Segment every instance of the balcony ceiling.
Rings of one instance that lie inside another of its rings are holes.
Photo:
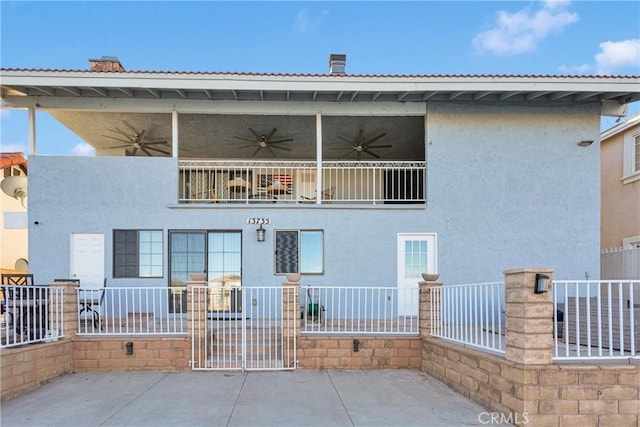
[[[124,155],[124,151],[110,149],[120,142],[107,136],[121,137],[145,131],[148,140],[172,140],[172,111],[178,112],[179,156],[185,158],[251,158],[255,148],[237,148],[251,143],[233,137],[252,138],[251,128],[261,135],[277,128],[274,139],[293,138],[294,142],[278,145],[292,150],[273,150],[277,159],[316,159],[316,113],[322,111],[323,157],[327,159],[349,158],[348,144],[338,138],[355,139],[362,128],[365,140],[385,132],[385,136],[371,145],[393,145],[373,151],[386,160],[424,160],[424,117],[427,101],[493,104],[542,105],[577,104],[607,101],[622,104],[640,100],[640,78],[636,76],[570,76],[438,75],[429,76],[321,75],[164,72],[124,72],[110,73],[64,70],[1,69],[0,76],[3,106],[10,108],[36,108],[47,112],[94,147],[98,154]],[[254,154],[257,159],[275,158],[270,151],[263,149]]]
[[[316,116],[232,115],[181,114],[178,121],[179,137],[179,158],[268,159],[294,159],[299,160],[316,158]],[[327,159],[356,159],[355,151],[348,149],[352,146],[338,137],[355,140],[361,128],[365,141],[382,133],[386,134],[370,145],[392,145],[392,148],[371,149],[384,160],[424,160],[424,117],[365,117],[361,116],[341,117],[322,117],[323,157]],[[169,152],[171,147],[171,113],[126,113],[48,110],[51,115],[95,148],[98,154],[123,155],[124,150],[109,150],[121,143],[106,136],[122,137],[117,130],[133,135],[145,130],[149,140],[166,140],[170,142],[163,145]],[[260,135],[269,133],[276,128],[273,140],[293,138],[293,142],[276,145],[292,151],[262,149],[255,153],[258,146],[245,147],[253,143],[234,137],[254,138],[250,128]],[[375,160],[372,156],[362,153],[362,159]]]

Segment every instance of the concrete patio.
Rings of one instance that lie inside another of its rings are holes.
[[[337,371],[240,372],[213,372],[81,373],[64,376],[22,396],[2,402],[0,422],[4,426],[281,426],[444,426],[481,425],[481,420],[488,417],[485,409],[456,393],[428,375],[410,370]]]

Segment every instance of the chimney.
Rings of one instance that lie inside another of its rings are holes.
[[[117,57],[113,56],[103,56],[99,59],[90,59],[90,72],[124,72],[125,70]]]
[[[330,67],[330,75],[345,75],[346,55],[344,54],[331,54],[329,63]]]

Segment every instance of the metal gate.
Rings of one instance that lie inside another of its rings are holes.
[[[193,370],[292,370],[296,368],[296,331],[299,321],[299,312],[298,289],[294,287],[277,286],[267,287],[248,287],[244,286],[240,288],[195,287],[189,295],[191,316],[190,323],[192,342],[192,356],[191,365]]]

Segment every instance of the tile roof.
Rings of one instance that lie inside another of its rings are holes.
[[[297,73],[255,72],[227,71],[180,71],[138,70],[134,71],[128,70],[123,72],[113,71],[92,71],[85,69],[13,68],[4,68],[0,67],[0,71],[37,72],[85,73],[94,74],[98,73],[129,74],[143,74],[147,75],[160,74],[191,75],[227,75],[250,76],[298,77],[334,77],[337,79],[353,77],[362,78],[479,78],[573,78],[577,79],[586,78],[601,78],[605,79],[618,78],[624,79],[640,77],[639,75],[572,75],[550,74],[345,74]]]
[[[26,170],[27,164],[27,159],[25,158],[23,153],[19,152],[15,152],[7,153],[9,152],[0,153],[0,168],[4,169],[5,168],[16,165],[24,165],[24,169]]]

